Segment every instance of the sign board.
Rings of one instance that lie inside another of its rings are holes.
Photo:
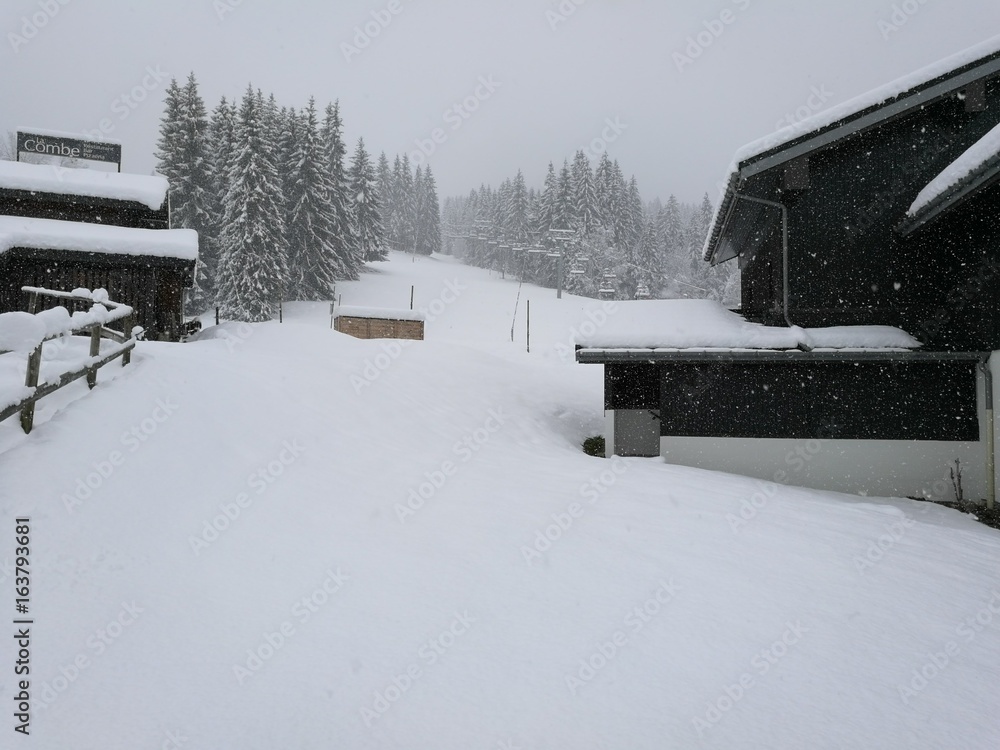
[[[105,162],[116,164],[120,173],[121,170],[122,148],[120,144],[89,141],[68,137],[48,135],[23,131],[17,131],[17,158],[19,162],[22,153]]]

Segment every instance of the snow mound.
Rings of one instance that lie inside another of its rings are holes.
[[[73,169],[50,165],[40,165],[17,162],[0,161],[0,188],[23,191],[91,197],[138,202],[153,210],[158,210],[165,205],[169,185],[165,177],[123,174],[84,169]]]

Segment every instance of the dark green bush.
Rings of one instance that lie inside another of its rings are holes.
[[[586,454],[597,457],[605,457],[605,438],[602,436],[594,436],[586,439],[583,444],[583,449]]]

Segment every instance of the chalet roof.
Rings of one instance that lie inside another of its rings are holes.
[[[85,169],[71,169],[50,165],[40,165],[16,162],[0,161],[0,190],[13,190],[62,195],[68,195],[136,202],[143,204],[154,210],[159,210],[166,203],[168,183],[165,177],[124,174]]]
[[[976,194],[983,188],[996,182],[1000,175],[1000,123],[995,128],[965,152],[922,190],[908,211],[906,219],[900,227],[901,234],[908,235]]]
[[[174,259],[193,262],[198,258],[198,234],[193,230],[182,229],[172,230],[151,230],[43,219],[0,216],[0,256],[15,248],[38,250],[81,252],[127,256]]]
[[[716,254],[721,236],[740,184],[748,178],[799,158],[946,96],[953,95],[973,83],[1000,72],[1000,35],[913,73],[749,144],[738,150],[727,172],[724,196],[717,207],[704,248],[704,259],[711,261]]]
[[[403,310],[391,308],[381,308],[354,306],[338,306],[334,312],[334,318],[349,317],[367,319],[372,319],[402,321],[425,321],[426,317],[422,312],[411,310]]]
[[[673,351],[804,350],[822,349],[839,350],[909,350],[919,348],[920,343],[903,330],[886,326],[844,326],[824,328],[777,327],[748,322],[741,316],[710,300],[658,300],[648,301],[618,302],[616,312],[592,334],[579,336],[575,343],[587,350],[669,350]]]

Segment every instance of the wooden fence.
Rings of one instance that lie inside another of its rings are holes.
[[[21,288],[30,295],[28,312],[33,315],[38,314],[38,301],[40,297],[52,297],[69,302],[88,303],[95,306],[84,317],[82,325],[70,318],[68,325],[61,330],[50,333],[29,353],[25,378],[25,387],[31,389],[30,394],[0,410],[0,422],[20,412],[21,428],[28,434],[32,429],[36,402],[80,378],[86,377],[89,388],[93,389],[97,383],[97,371],[120,357],[124,367],[130,363],[131,353],[142,333],[141,329],[133,329],[131,323],[134,319],[133,308],[105,299],[96,299],[92,293],[91,296],[32,287]],[[62,374],[39,385],[42,355],[45,343],[72,334],[84,334],[90,337],[89,357],[82,367]],[[108,339],[116,345],[101,353],[101,339]],[[110,329],[105,325],[117,321],[122,321],[122,332]],[[103,306],[106,312],[95,316],[96,303]]]

